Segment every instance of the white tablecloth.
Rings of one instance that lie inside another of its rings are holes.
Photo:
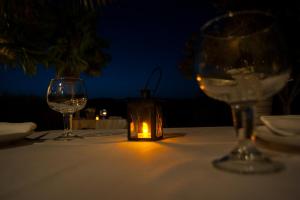
[[[71,141],[56,141],[50,140],[45,142],[11,147],[4,147],[0,149],[0,199],[37,199],[41,200],[50,199],[164,199],[240,199],[244,200],[263,199],[275,200],[280,199],[300,199],[300,155],[283,153],[265,150],[273,159],[285,163],[286,169],[279,173],[264,175],[242,175],[225,172],[215,169],[211,163],[213,159],[223,155],[233,148],[236,141],[232,127],[213,127],[211,128],[198,128],[166,129],[167,133],[179,133],[185,136],[171,138],[156,142],[128,142],[125,134],[109,136],[88,137]]]

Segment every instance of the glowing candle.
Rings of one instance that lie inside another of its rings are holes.
[[[142,125],[142,133],[138,133],[138,138],[151,138],[151,133],[149,131],[148,124],[145,122],[143,122]]]

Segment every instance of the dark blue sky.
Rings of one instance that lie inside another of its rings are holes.
[[[92,98],[118,98],[135,97],[139,95],[139,91],[144,85],[153,68],[159,64],[162,68],[162,77],[157,96],[163,98],[191,98],[199,95],[200,91],[197,86],[195,80],[186,80],[178,69],[178,63],[183,57],[184,45],[191,35],[192,32],[198,31],[202,24],[211,17],[213,17],[214,7],[205,1],[179,0],[160,0],[148,1],[129,0],[116,2],[108,6],[103,9],[103,15],[99,23],[99,34],[110,42],[110,47],[108,51],[112,58],[111,62],[103,71],[101,76],[95,77],[81,76],[85,79],[89,97]],[[55,73],[52,69],[47,70],[40,66],[36,75],[32,76],[25,75],[21,69],[0,69],[0,94],[16,94],[37,95],[41,96],[45,95],[48,83]]]

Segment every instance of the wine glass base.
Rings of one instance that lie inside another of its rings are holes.
[[[239,147],[235,149],[231,152],[231,153],[219,159],[215,160],[212,162],[213,166],[219,169],[234,173],[245,174],[262,174],[273,173],[278,172],[284,169],[284,165],[282,163],[274,161],[265,156],[255,148],[249,149]]]
[[[64,133],[64,134],[56,138],[55,139],[55,140],[62,141],[68,140],[69,142],[69,140],[78,139],[82,139],[85,137],[76,134],[70,133]]]

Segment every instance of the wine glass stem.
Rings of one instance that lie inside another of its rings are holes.
[[[64,129],[64,136],[68,136],[72,135],[72,113],[63,113]]]
[[[231,106],[233,118],[233,122],[237,136],[240,145],[246,143],[252,143],[251,140],[254,131],[255,125],[255,108],[254,104],[233,104]]]

